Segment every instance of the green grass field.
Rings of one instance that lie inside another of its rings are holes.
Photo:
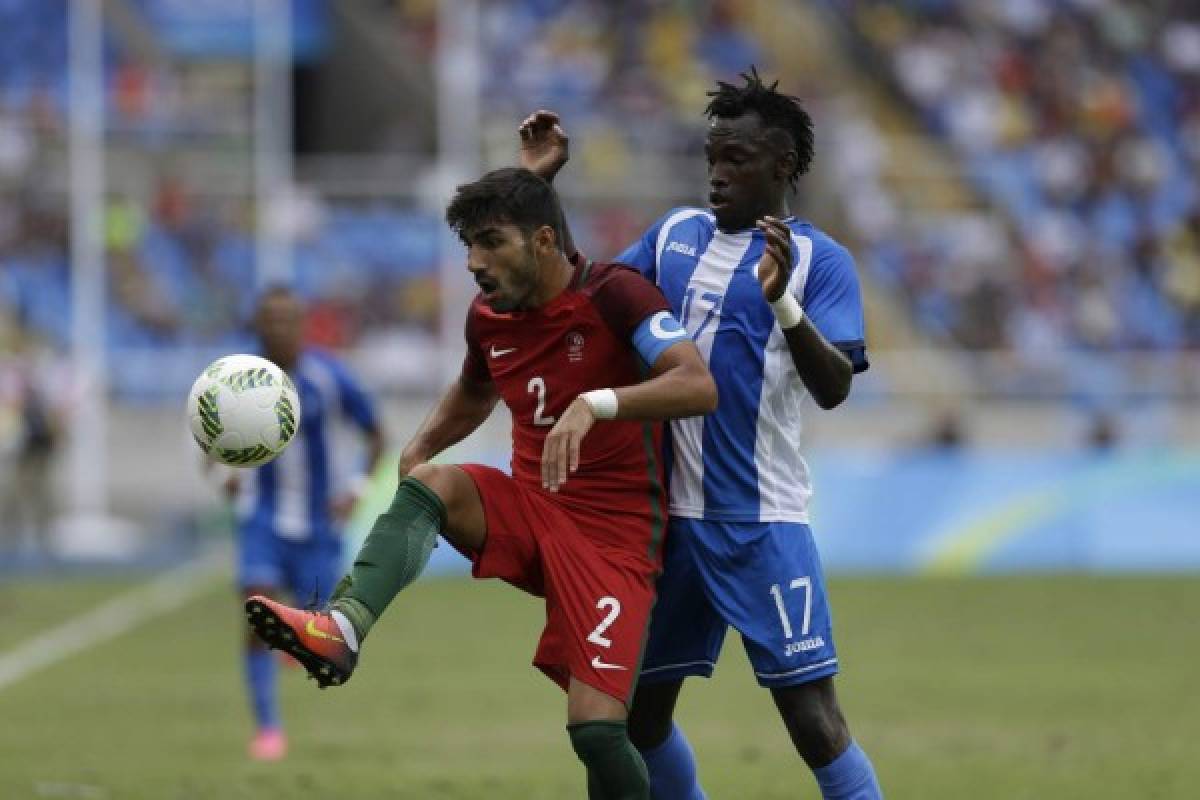
[[[282,765],[254,765],[243,757],[249,723],[240,677],[241,618],[231,591],[217,584],[184,610],[155,620],[0,690],[0,798],[582,798],[582,775],[563,730],[564,697],[527,664],[541,623],[539,602],[497,583],[447,579],[422,582],[404,595],[373,634],[364,661],[349,686],[320,692],[297,671],[285,672],[282,691],[292,753]],[[839,579],[831,583],[843,669],[840,690],[854,732],[873,757],[889,798],[1193,798],[1200,776],[1196,734],[1200,710],[1200,580],[1193,578],[1037,578],[963,580]],[[711,798],[816,798],[815,785],[792,751],[767,695],[755,687],[739,645],[732,639],[714,681],[692,681],[682,700],[681,718],[697,749],[705,785]],[[0,657],[19,642],[132,584],[118,581],[0,583]]]

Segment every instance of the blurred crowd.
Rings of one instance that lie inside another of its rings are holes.
[[[763,58],[744,28],[744,6],[725,0],[622,3],[525,0],[482,4],[487,132],[508,159],[514,147],[514,123],[535,105],[559,108],[577,133],[576,172],[617,182],[633,170],[631,153],[699,148],[702,137],[698,100],[713,78]],[[217,96],[184,89],[199,82],[185,67],[148,63],[127,55],[111,40],[105,48],[106,127],[110,143],[131,143],[153,159],[153,185],[107,198],[103,242],[110,275],[109,341],[113,347],[139,349],[184,346],[223,348],[243,346],[248,277],[254,274],[254,208],[248,198],[205,194],[172,168],[172,135],[197,137],[238,130],[228,119],[247,112],[222,105]],[[18,310],[32,329],[62,344],[67,337],[69,308],[66,181],[61,172],[67,120],[66,0],[37,4],[0,0],[0,281],[0,301]],[[310,335],[315,343],[335,347],[360,344],[375,331],[432,331],[437,323],[437,214],[395,202],[334,202],[299,189],[271,223],[291,241],[298,288],[310,301]],[[614,202],[580,217],[578,238],[594,252],[614,253],[640,232],[646,216]],[[428,0],[389,3],[399,38],[424,61],[436,39],[437,3]]]
[[[590,253],[612,255],[622,251],[663,208],[703,197],[702,159],[705,96],[717,77],[730,78],[753,64],[768,70],[772,59],[752,32],[756,5],[727,0],[506,0],[480,3],[484,160],[494,165],[512,160],[515,124],[536,108],[550,108],[561,114],[572,135],[572,165],[564,176],[564,184],[601,198],[589,205],[572,205],[577,242]],[[437,0],[390,0],[397,39],[431,57],[439,33]]]
[[[712,85],[713,75],[731,76],[767,58],[749,31],[751,5],[730,0],[628,0],[616,3],[599,0],[506,0],[480,3],[484,92],[488,112],[508,121],[504,134],[511,136],[512,120],[522,118],[533,106],[554,108],[587,128],[598,158],[611,158],[615,164],[635,149],[663,153],[699,141],[695,126],[701,112],[696,103]],[[431,56],[437,37],[437,0],[392,0],[397,36]]]
[[[821,118],[818,167],[832,182],[856,237],[861,266],[874,284],[905,298],[920,329],[949,344],[1028,355],[1077,349],[1179,350],[1200,344],[1200,5],[1164,0],[1011,0],[848,0],[827,3],[864,50],[863,65],[874,63],[952,156],[981,202],[968,209],[906,219],[886,202],[887,143],[863,113],[815,98]],[[509,0],[482,3],[485,161],[511,159],[514,123],[535,106],[562,111],[574,136],[570,181],[626,199],[641,183],[666,186],[672,164],[690,164],[679,196],[594,203],[577,215],[577,238],[590,253],[614,254],[637,235],[655,211],[700,197],[703,96],[714,81],[756,63],[770,75],[771,56],[753,34],[755,5],[728,0]],[[254,209],[249,199],[193,185],[172,160],[173,135],[246,129],[249,115],[226,95],[195,90],[214,81],[177,64],[149,66],[109,43],[104,52],[109,141],[134,141],[155,165],[145,186],[106,198],[104,244],[110,274],[109,341],[128,350],[243,347],[254,262]],[[70,308],[65,175],[66,49],[65,0],[0,0],[0,303],[38,335],[60,345],[66,341]],[[298,287],[310,301],[310,339],[331,347],[355,346],[402,330],[430,336],[438,327],[437,212],[406,201],[336,201],[299,189],[269,222],[291,242]],[[437,37],[436,0],[381,0],[377,5],[415,61],[428,64]]]
[[[104,212],[104,248],[109,274],[108,338],[112,346],[122,348],[193,346],[227,347],[245,343],[244,319],[253,300],[254,272],[253,206],[245,199],[214,198],[189,191],[183,182],[166,176],[149,198],[110,197]],[[323,346],[340,347],[355,343],[368,328],[401,324],[430,330],[436,321],[435,239],[428,234],[437,219],[388,204],[336,207],[299,192],[288,214],[297,287],[311,300],[310,338]],[[41,202],[27,197],[5,206],[0,221],[0,301],[18,310],[34,329],[63,345],[68,334],[70,305],[65,199],[60,193]]]
[[[886,214],[876,215],[866,232],[880,277],[909,298],[919,320],[929,330],[969,347],[1027,353],[1081,349],[1172,350],[1200,345],[1200,4],[1167,0],[1013,0],[1001,3],[984,0],[850,0],[831,4],[915,109],[929,130],[946,142],[980,196],[1003,212],[1003,223],[966,214],[956,219],[934,219],[905,237],[896,237]]]

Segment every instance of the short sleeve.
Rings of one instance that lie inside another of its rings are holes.
[[[466,351],[462,369],[462,373],[471,380],[477,383],[487,383],[492,380],[483,351],[479,343],[475,324],[476,316],[476,303],[472,303],[468,311],[465,327]]]
[[[689,340],[687,332],[669,311],[660,311],[644,319],[635,330],[633,338],[634,348],[646,365],[653,366],[666,350],[680,342]]]
[[[619,264],[605,265],[605,274],[601,277],[592,293],[592,302],[618,339],[632,343],[639,325],[645,320],[662,311],[670,311],[667,302],[658,288],[629,267]]]
[[[681,209],[676,208],[669,211],[654,222],[643,234],[640,238],[630,245],[615,258],[613,262],[630,265],[651,283],[656,282],[657,262],[657,242],[662,227],[670,217]]]
[[[804,287],[803,296],[798,298],[807,316],[827,340],[850,358],[856,373],[865,371],[869,365],[866,356],[865,326],[861,292],[853,258],[847,249],[831,241],[828,246],[822,247],[815,252]]]

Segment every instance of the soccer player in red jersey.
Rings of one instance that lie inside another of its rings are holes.
[[[461,373],[402,453],[401,480],[391,509],[379,517],[327,612],[304,612],[258,596],[247,601],[248,617],[259,637],[293,654],[323,687],[343,683],[354,669],[363,639],[395,595],[420,574],[439,533],[472,560],[476,578],[497,577],[545,599],[546,623],[533,663],[567,691],[568,734],[588,774],[589,798],[649,798],[645,767],[626,732],[627,706],[635,684],[660,561],[666,507],[660,454],[660,420],[705,414],[716,407],[716,388],[695,346],[671,314],[661,293],[634,271],[619,265],[569,261],[563,251],[562,220],[552,188],[528,170],[507,168],[460,187],[447,210],[447,221],[468,247],[467,266],[481,289],[466,317],[467,354]],[[501,398],[513,417],[512,477],[486,466],[429,464],[430,458],[472,433],[488,416]]]

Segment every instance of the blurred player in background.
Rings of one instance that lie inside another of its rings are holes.
[[[634,688],[659,569],[666,500],[659,457],[660,420],[708,413],[716,404],[715,387],[697,349],[671,315],[660,292],[632,270],[607,264],[570,263],[562,250],[561,213],[551,187],[528,171],[509,167],[460,187],[445,216],[468,248],[467,266],[481,290],[466,315],[467,354],[461,373],[406,448],[400,463],[401,482],[390,510],[379,518],[327,613],[303,612],[257,597],[246,604],[251,623],[265,640],[294,654],[324,686],[344,682],[354,669],[361,641],[397,593],[421,574],[439,533],[472,560],[475,578],[497,577],[545,599],[546,625],[533,663],[567,692],[568,734],[588,773],[589,797],[612,800],[650,797],[645,767],[626,734],[627,705]],[[479,428],[502,398],[513,416],[512,477],[484,465],[433,465],[427,461]]]
[[[279,286],[267,289],[261,297],[255,314],[255,328],[261,344],[261,354],[289,373],[299,393],[302,415],[295,440],[276,460],[247,474],[233,470],[225,487],[235,499],[238,534],[237,582],[243,597],[260,596],[282,597],[285,592],[298,602],[325,603],[342,567],[342,530],[369,476],[383,454],[384,437],[371,400],[344,366],[327,353],[303,347],[304,306],[291,289]],[[274,761],[286,755],[286,742],[279,715],[276,686],[277,659],[256,637],[246,636],[245,673],[257,729],[250,745],[251,758]],[[365,459],[356,474],[335,457],[337,421],[348,420],[361,434],[366,447]]]
[[[671,426],[670,534],[639,686],[630,716],[630,735],[647,762],[655,798],[665,800],[703,798],[690,745],[671,718],[685,676],[711,677],[728,625],[738,629],[760,685],[769,689],[797,750],[814,773],[826,800],[868,800],[882,796],[869,758],[852,739],[832,684],[838,665],[821,566],[808,522],[809,476],[800,452],[800,406],[809,394],[823,410],[835,408],[848,396],[853,374],[867,369],[862,302],[853,260],[846,248],[788,210],[787,194],[813,157],[812,121],[797,100],[763,84],[753,69],[740,87],[720,81],[705,112],[711,121],[705,145],[710,187],[709,208],[674,208],[615,260],[635,266],[660,287],[707,362],[720,390],[721,406],[706,418],[674,421]],[[568,158],[568,141],[556,114],[542,111],[520,125],[522,164],[551,181]]]
[[[20,557],[26,551],[43,558],[53,556],[51,531],[55,509],[53,465],[63,439],[66,413],[60,398],[67,394],[48,349],[39,345],[36,337],[16,320],[8,321],[4,308],[0,306],[0,556],[9,559]],[[27,548],[23,540],[32,540]]]

